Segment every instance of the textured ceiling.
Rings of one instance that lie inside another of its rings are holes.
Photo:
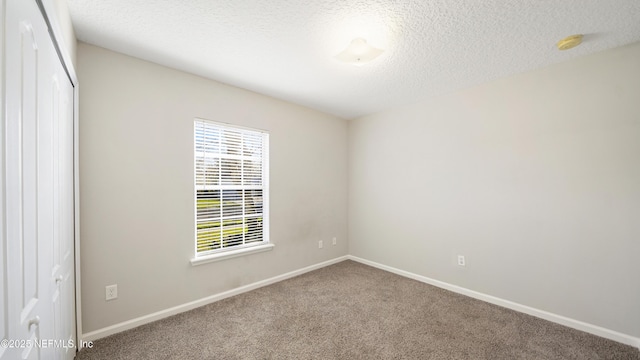
[[[630,43],[640,41],[640,0],[325,0],[67,0],[78,40],[313,108],[345,118],[354,118],[514,74]],[[338,62],[334,57],[356,37],[363,37],[372,45],[386,51],[371,63],[359,67]],[[554,47],[560,38],[577,33],[586,34],[581,47],[561,52]]]

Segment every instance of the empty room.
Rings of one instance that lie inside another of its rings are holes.
[[[2,48],[1,192],[0,303],[2,341],[0,360],[43,359],[640,359],[640,2],[633,0],[466,1],[350,0],[289,1],[224,0],[3,0],[0,8]]]

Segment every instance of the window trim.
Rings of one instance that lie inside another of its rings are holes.
[[[202,265],[203,264],[220,261],[233,258],[272,250],[276,246],[270,242],[265,244],[246,246],[242,248],[238,249],[228,250],[213,254],[210,254],[192,258],[190,262],[192,266]]]
[[[193,239],[194,255],[190,260],[191,265],[194,266],[207,263],[220,261],[236,257],[272,250],[276,246],[270,242],[269,229],[269,133],[265,130],[235,125],[235,124],[213,121],[197,117],[193,119],[193,127],[192,129],[193,141],[192,151],[195,151],[196,141],[196,127],[200,122],[209,123],[215,126],[259,133],[266,135],[263,139],[263,153],[262,160],[263,164],[262,185],[263,206],[262,207],[262,241],[248,244],[244,244],[215,250],[202,254],[198,255],[198,241],[197,228],[198,224],[197,203],[198,193],[196,181],[196,166],[197,158],[195,152],[192,153],[193,159],[193,185],[194,235]]]

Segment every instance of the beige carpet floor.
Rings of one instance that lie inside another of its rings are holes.
[[[638,349],[444,290],[351,261],[345,261],[334,265],[105,338],[96,341],[94,348],[81,351],[77,360],[160,359],[636,359],[640,359]]]

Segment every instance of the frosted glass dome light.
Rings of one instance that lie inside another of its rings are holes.
[[[366,40],[362,38],[357,38],[352,40],[348,47],[343,51],[336,56],[337,59],[343,62],[348,63],[355,65],[362,65],[371,61],[378,57],[384,50],[376,48],[368,44]]]

